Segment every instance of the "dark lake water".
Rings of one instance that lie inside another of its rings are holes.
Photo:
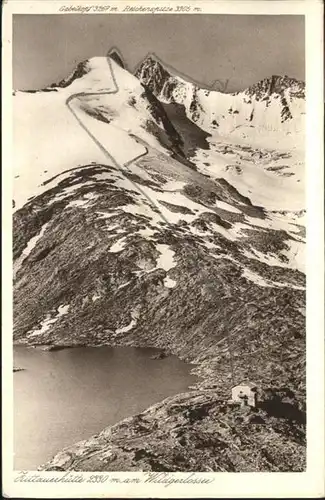
[[[14,373],[14,470],[35,470],[39,466],[65,447],[87,438],[124,418],[137,413],[164,398],[187,390],[197,379],[189,374],[191,367],[173,356],[162,359],[150,359],[157,350],[153,349],[100,347],[96,348],[82,347],[49,352],[19,346],[14,348],[14,366],[25,369]]]

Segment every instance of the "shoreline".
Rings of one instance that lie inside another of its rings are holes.
[[[253,471],[292,471],[292,452],[296,457],[295,471],[304,471],[305,453],[303,423],[295,422],[288,419],[278,419],[270,414],[265,407],[242,409],[229,404],[229,392],[216,377],[216,369],[208,356],[195,363],[199,356],[195,356],[190,360],[177,349],[168,348],[170,354],[191,365],[190,374],[198,377],[198,381],[184,392],[166,398],[150,406],[142,412],[129,416],[103,429],[100,433],[65,448],[39,467],[39,471],[67,471],[71,470],[86,471],[167,471],[172,472],[187,471],[191,463],[197,472],[212,471],[246,472]],[[273,458],[263,458],[265,465],[254,469],[254,463],[264,457],[264,448],[258,445],[259,439],[266,443],[273,435],[274,442],[270,449],[278,454],[283,448],[283,439],[288,448],[287,455],[280,464]],[[138,348],[150,348],[164,351],[164,349],[151,346],[104,344],[64,345],[59,348],[85,347]],[[45,346],[19,342],[13,345],[34,348]],[[211,445],[214,441],[223,443],[219,451]],[[175,459],[175,449],[182,460]],[[290,436],[298,433],[299,439]]]

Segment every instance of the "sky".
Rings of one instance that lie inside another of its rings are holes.
[[[132,72],[148,53],[153,53],[170,66],[191,79],[208,86],[219,79],[225,91],[232,92],[244,89],[262,79],[272,75],[287,75],[301,80],[305,80],[305,59],[304,16],[227,15],[211,14],[207,15],[119,14],[110,15],[64,14],[50,15],[14,15],[13,24],[13,88],[22,90],[42,88],[67,76],[79,62],[94,56],[105,56],[111,47],[117,47],[122,55],[127,68]]]

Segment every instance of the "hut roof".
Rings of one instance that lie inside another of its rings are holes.
[[[233,388],[237,387],[242,386],[248,387],[252,389],[257,387],[256,384],[250,381],[246,381],[239,383],[232,387]]]

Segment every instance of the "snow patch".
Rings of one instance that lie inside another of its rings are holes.
[[[95,213],[101,218],[110,218],[116,215],[119,215],[119,212],[113,211],[115,212],[108,212],[96,211]]]
[[[55,323],[60,317],[68,313],[70,306],[71,305],[60,305],[57,310],[57,313],[52,319],[50,314],[42,321],[40,329],[32,331],[27,334],[28,337],[32,337],[37,336],[44,333],[50,329],[51,325]]]
[[[161,268],[168,272],[170,269],[174,268],[177,264],[174,260],[175,251],[174,253],[174,251],[170,249],[169,245],[163,244],[157,244],[156,248],[160,254],[160,255],[157,259],[157,268]]]
[[[110,247],[109,252],[113,253],[117,253],[121,251],[125,248],[126,244],[125,237],[122,237]]]
[[[79,183],[65,188],[58,194],[56,194],[54,198],[49,201],[47,205],[49,206],[58,201],[60,201],[67,197],[70,193],[72,193],[78,189],[82,186],[82,187],[93,184],[93,181],[87,181],[85,182],[79,185]],[[43,190],[49,189],[48,186]],[[57,181],[58,185],[59,181]]]
[[[305,274],[306,257],[305,252],[305,245],[300,242],[292,240],[286,240],[286,244],[289,246],[289,250],[283,250],[281,253],[286,256],[289,260],[288,267],[296,268]]]
[[[92,200],[98,198],[98,195],[95,194],[91,192],[89,192],[85,194],[84,193],[83,197],[89,200]]]
[[[245,268],[242,273],[242,276],[248,280],[253,282],[258,285],[264,287],[270,287],[271,285],[260,276],[256,273],[252,271],[249,269]]]
[[[220,249],[221,247],[209,241],[207,241],[202,244],[208,249]]]
[[[174,288],[176,286],[177,282],[169,277],[168,275],[164,280],[164,286],[167,288]]]
[[[172,180],[174,181],[169,181],[165,184],[164,185],[164,191],[171,191],[169,192],[176,191],[180,191],[185,187],[186,183],[187,182],[177,181],[176,181]]]
[[[139,234],[146,239],[149,238],[155,234],[156,234],[157,231],[149,228],[144,228],[146,229],[141,229],[138,231],[138,235]]]
[[[58,312],[57,319],[61,316],[67,314],[68,310],[69,312],[70,305],[62,305],[58,307]]]
[[[115,229],[119,228],[120,230],[116,232],[120,232],[123,231],[119,226],[118,224],[115,224],[111,226],[107,226],[105,227],[106,231],[110,232],[114,230]]]
[[[131,312],[131,318],[132,318],[129,324],[123,327],[116,329],[115,332],[116,334],[125,333],[131,330],[136,326],[138,318],[139,318],[139,311],[136,309]]]
[[[291,284],[291,283],[286,282],[284,283],[270,280],[266,280],[264,279],[256,273],[251,270],[247,268],[246,267],[243,271],[242,276],[250,281],[251,281],[260,286],[265,287],[287,288],[292,288],[298,290],[305,290],[305,288],[301,286]]]
[[[151,222],[152,224],[157,226],[158,228],[158,224],[162,222],[162,219],[160,213],[156,213],[152,208],[147,202],[144,202],[140,204],[137,203],[125,205],[120,207],[124,212],[134,215],[139,215],[147,217]]]
[[[305,258],[304,257],[304,247],[303,243],[299,242],[294,242],[290,240],[286,241],[286,243],[290,244],[290,249],[281,252],[281,254],[286,256],[288,258],[288,262],[284,262],[275,254],[265,254],[251,247],[251,251],[245,250],[241,253],[250,259],[254,259],[271,266],[276,266],[285,268],[296,269],[304,273]]]
[[[217,208],[234,213],[241,214],[242,212],[236,208],[229,204],[225,202],[221,201],[218,200],[216,203]]]
[[[44,234],[46,229],[49,224],[47,221],[42,227],[40,232],[32,238],[29,241],[26,247],[23,251],[22,254],[24,258],[21,260],[25,260],[25,258],[27,258],[31,252],[35,247],[37,243],[42,237]]]
[[[137,322],[135,319],[132,319],[130,323],[126,326],[115,330],[115,332],[116,334],[123,333],[127,332],[133,329]]]
[[[211,225],[214,230],[214,231],[219,233],[227,239],[231,241],[235,241],[237,238],[237,233],[233,234],[228,230],[217,224],[212,222]]]
[[[74,200],[70,202],[69,203],[65,208],[66,209],[72,207],[74,207],[79,206],[77,207],[88,205],[89,201],[89,200],[85,199],[87,200]]]
[[[128,282],[124,283],[117,288],[120,289],[121,289],[128,285],[130,282],[131,281],[126,281]]]
[[[17,273],[21,267],[26,258],[30,255],[31,252],[35,247],[37,243],[42,237],[44,234],[46,229],[49,224],[49,222],[48,222],[44,224],[43,225],[39,233],[30,239],[27,245],[20,256],[17,260],[14,265],[13,273],[15,278]]]

